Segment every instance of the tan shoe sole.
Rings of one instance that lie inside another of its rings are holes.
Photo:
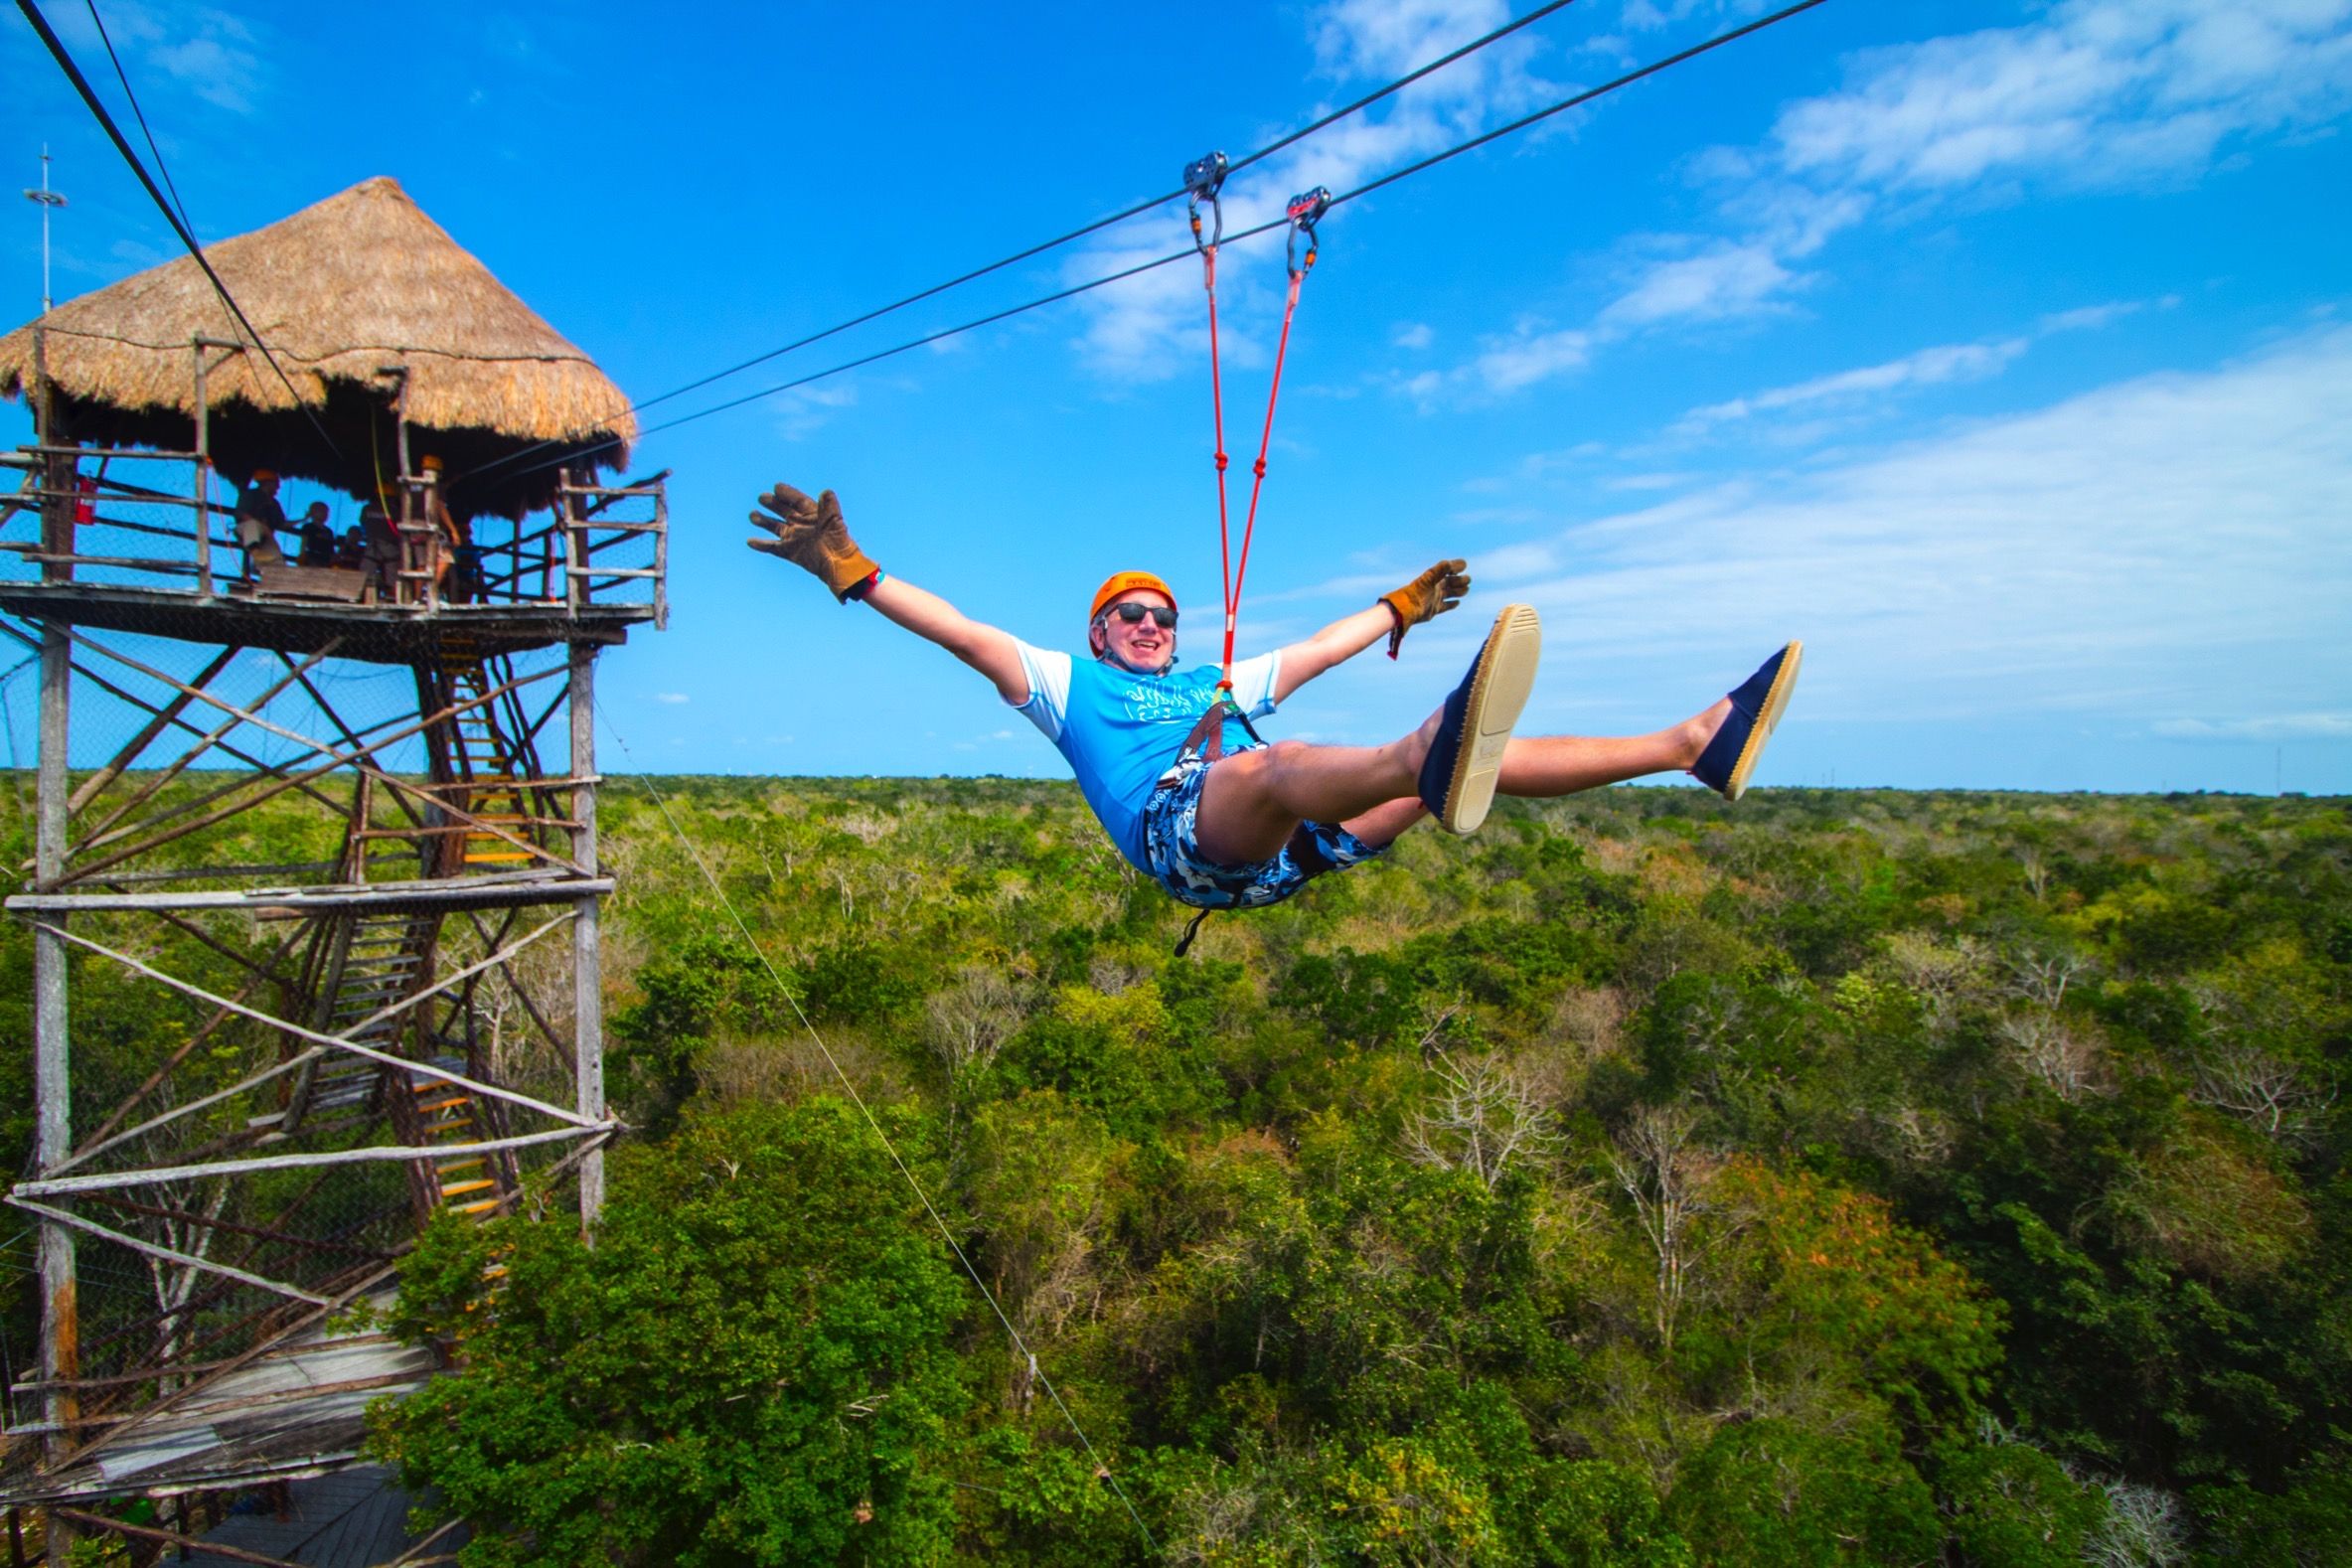
[[[1803,658],[1803,642],[1794,640],[1787,645],[1787,653],[1761,706],[1755,722],[1730,773],[1724,795],[1727,801],[1737,802],[1744,794],[1754,769],[1761,759],[1767,744],[1794,692]]]
[[[1540,621],[1531,605],[1507,605],[1498,616],[1482,653],[1464,712],[1463,731],[1439,824],[1456,835],[1474,832],[1488,818],[1496,789],[1503,753],[1530,693],[1540,657]]]

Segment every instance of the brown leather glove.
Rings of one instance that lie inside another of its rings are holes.
[[[1394,618],[1388,649],[1389,658],[1395,659],[1407,629],[1457,607],[1471,586],[1464,559],[1441,560],[1404,585],[1382,596],[1379,601],[1390,609]]]
[[[860,549],[847,531],[836,493],[827,489],[815,500],[793,487],[780,483],[757,500],[764,511],[748,514],[751,523],[775,536],[746,541],[750,549],[789,560],[823,580],[839,600],[845,600],[874,577],[879,567]]]

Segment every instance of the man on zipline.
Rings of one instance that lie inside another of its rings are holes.
[[[1090,805],[1124,858],[1180,901],[1203,909],[1260,907],[1290,897],[1313,876],[1375,857],[1426,815],[1458,835],[1481,825],[1495,794],[1550,798],[1658,773],[1686,770],[1729,799],[1739,799],[1797,681],[1803,647],[1791,641],[1730,695],[1682,722],[1646,735],[1610,738],[1510,735],[1535,676],[1540,634],[1532,607],[1506,606],[1457,691],[1413,732],[1374,748],[1260,741],[1246,719],[1271,712],[1304,684],[1386,638],[1393,654],[1408,629],[1456,607],[1471,583],[1462,560],[1443,560],[1372,604],[1284,649],[1234,664],[1225,705],[1215,665],[1176,670],[1177,606],[1166,582],[1146,571],[1118,572],[1099,588],[1088,613],[1089,665],[1027,644],[879,569],[852,541],[832,490],[815,499],[782,483],[761,498],[750,548],[789,560],[822,579],[843,603],[855,598],[952,654],[990,680],[1066,756]]]

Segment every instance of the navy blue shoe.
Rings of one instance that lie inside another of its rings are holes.
[[[1504,749],[1532,686],[1540,654],[1540,622],[1532,606],[1512,604],[1501,611],[1476,662],[1443,706],[1440,727],[1417,780],[1420,799],[1443,828],[1457,834],[1469,834],[1481,825],[1490,809]]]
[[[1803,655],[1802,641],[1792,641],[1765,662],[1750,679],[1729,694],[1732,710],[1690,771],[1701,781],[1732,801],[1740,800],[1796,686]]]

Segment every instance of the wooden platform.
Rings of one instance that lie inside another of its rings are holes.
[[[446,604],[430,612],[420,606],[353,603],[260,596],[219,596],[206,600],[189,592],[75,582],[0,581],[0,610],[29,621],[62,623],[217,645],[232,645],[301,654],[315,653],[333,643],[336,657],[392,665],[432,663],[457,650],[476,655],[508,654],[568,643],[622,644],[630,628],[655,620],[652,604]]]
[[[19,1473],[0,1485],[0,1502],[19,1504],[214,1489],[324,1473],[357,1460],[365,1431],[365,1409],[372,1400],[419,1388],[438,1371],[432,1352],[372,1333],[328,1329],[296,1336],[172,1405],[136,1419],[82,1460],[58,1473]],[[390,1293],[373,1302],[380,1309],[390,1306]]]

